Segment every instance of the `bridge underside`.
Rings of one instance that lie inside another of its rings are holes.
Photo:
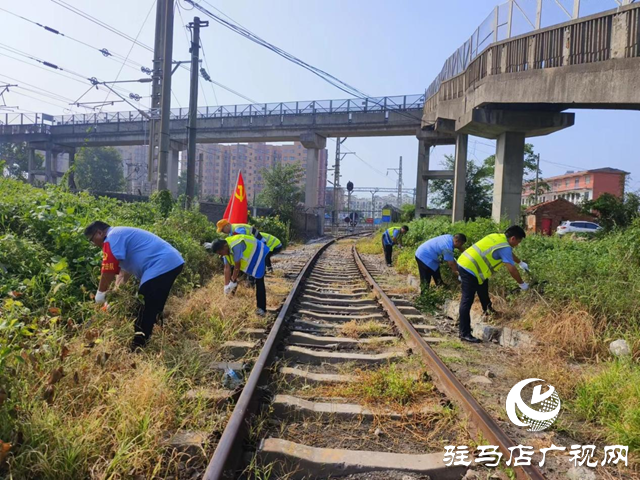
[[[526,138],[549,134],[574,125],[576,115],[564,111],[584,109],[640,110],[640,5],[634,4],[590,17],[576,20],[491,45],[469,64],[464,72],[441,83],[437,92],[425,101],[422,127],[424,131],[445,134],[455,138],[456,151],[454,172],[428,172],[428,154],[422,156],[422,165],[418,165],[419,181],[423,180],[422,190],[426,191],[428,179],[449,178],[454,182],[453,221],[464,219],[464,205],[468,134],[497,140],[493,208],[492,217],[497,221],[506,218],[519,224],[523,173],[524,144]],[[428,214],[425,203],[416,205],[416,214]],[[422,150],[427,152],[434,143],[427,140]],[[417,196],[423,203],[426,196]]]

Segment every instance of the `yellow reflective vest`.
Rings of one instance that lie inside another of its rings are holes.
[[[495,259],[492,253],[501,248],[510,248],[505,234],[490,234],[471,246],[461,254],[458,260],[458,264],[468,270],[474,273],[477,279],[480,285],[491,276],[503,263],[501,259]]]
[[[244,272],[248,275],[257,278],[263,278],[265,271],[265,260],[269,250],[266,244],[250,235],[245,235],[240,234],[226,237],[226,241],[229,246],[230,252],[225,258],[230,266],[235,264],[233,256],[233,248],[243,241],[245,244],[245,249],[240,260],[240,270]]]
[[[265,233],[261,233],[262,239],[263,241],[267,246],[271,252],[276,248],[282,245],[281,241],[276,237],[270,234]]]

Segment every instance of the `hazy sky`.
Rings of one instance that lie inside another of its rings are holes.
[[[332,74],[372,96],[421,94],[441,69],[445,59],[464,42],[500,1],[496,0],[272,0],[207,0],[213,5],[256,34],[307,62]],[[81,77],[96,77],[102,80],[115,80],[122,64],[74,41],[51,33],[0,10],[0,80],[34,90],[34,86],[67,98],[54,100],[17,87],[4,95],[5,104],[32,111],[60,114],[90,87]],[[347,98],[346,94],[299,67],[215,23],[201,32],[209,73],[213,79],[259,102],[335,99]],[[640,112],[579,110],[574,127],[555,134],[530,140],[541,155],[543,174],[547,176],[573,170],[610,166],[632,172],[631,189],[640,188],[640,173],[637,135]],[[121,31],[149,46],[153,45],[155,13],[154,0],[33,0],[21,2],[0,0],[0,7],[56,29],[70,37],[123,56],[129,53],[132,43],[71,12],[57,3],[74,6]],[[414,188],[416,175],[417,139],[410,137],[349,139],[344,145],[376,168],[369,168],[353,155],[345,157],[342,184],[351,179],[357,186],[395,187],[397,175],[385,169],[397,166],[399,156],[403,156],[405,187]],[[176,14],[174,60],[189,60],[188,43],[183,26],[197,14],[184,0],[179,0],[181,16]],[[234,105],[248,102],[221,88],[202,83],[199,105]],[[188,107],[189,71],[180,68],[173,76],[174,107]],[[493,140],[470,138],[470,160],[481,160],[494,152]],[[38,68],[7,57],[12,56],[33,65],[38,63],[6,50],[7,46],[62,67],[69,78],[58,75],[46,67]],[[131,51],[130,60],[151,67],[152,53],[136,45]],[[584,12],[616,7],[614,0],[582,0]],[[143,96],[149,96],[149,84],[133,84],[122,86]],[[105,90],[91,90],[82,101],[103,101],[107,94]],[[138,79],[146,75],[125,66],[119,79]],[[431,157],[433,167],[451,148],[438,146]],[[104,111],[131,110],[127,104],[105,107]],[[335,143],[328,141],[330,159],[334,157]],[[562,0],[569,10],[573,0]],[[534,0],[520,0],[526,5]]]

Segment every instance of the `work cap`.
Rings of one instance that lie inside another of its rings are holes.
[[[217,222],[217,231],[218,233],[222,232],[223,228],[230,223],[229,221],[225,219],[221,219],[221,220]]]

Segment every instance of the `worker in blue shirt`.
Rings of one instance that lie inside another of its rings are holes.
[[[223,258],[225,283],[224,291],[225,295],[233,294],[237,288],[239,275],[242,271],[248,276],[255,279],[256,297],[257,308],[255,313],[260,316],[265,316],[267,307],[266,290],[264,279],[266,268],[266,260],[269,250],[267,244],[250,235],[234,235],[216,241],[211,245],[211,250]]]
[[[135,323],[135,335],[131,346],[132,350],[145,346],[151,336],[154,325],[162,313],[170,291],[176,279],[183,269],[184,261],[179,252],[171,245],[156,235],[141,229],[130,227],[112,227],[105,222],[95,221],[85,228],[84,235],[89,241],[103,250],[103,260],[99,285],[95,298],[96,303],[105,303],[107,290],[118,274],[116,285],[126,282],[132,273],[140,282],[138,293],[143,299],[143,303],[140,305]]]
[[[456,279],[459,276],[457,264],[454,256],[454,248],[461,251],[467,239],[465,235],[461,233],[453,235],[447,234],[436,237],[429,240],[420,245],[416,251],[415,256],[418,267],[422,289],[428,288],[433,278],[436,285],[442,285],[442,280],[440,270],[440,264],[441,258],[448,263]]]
[[[409,227],[405,225],[400,228],[396,227],[389,228],[382,234],[382,241],[385,258],[386,263],[388,267],[392,267],[392,259],[393,245],[397,244],[402,248],[402,239],[404,235],[409,231]]]

